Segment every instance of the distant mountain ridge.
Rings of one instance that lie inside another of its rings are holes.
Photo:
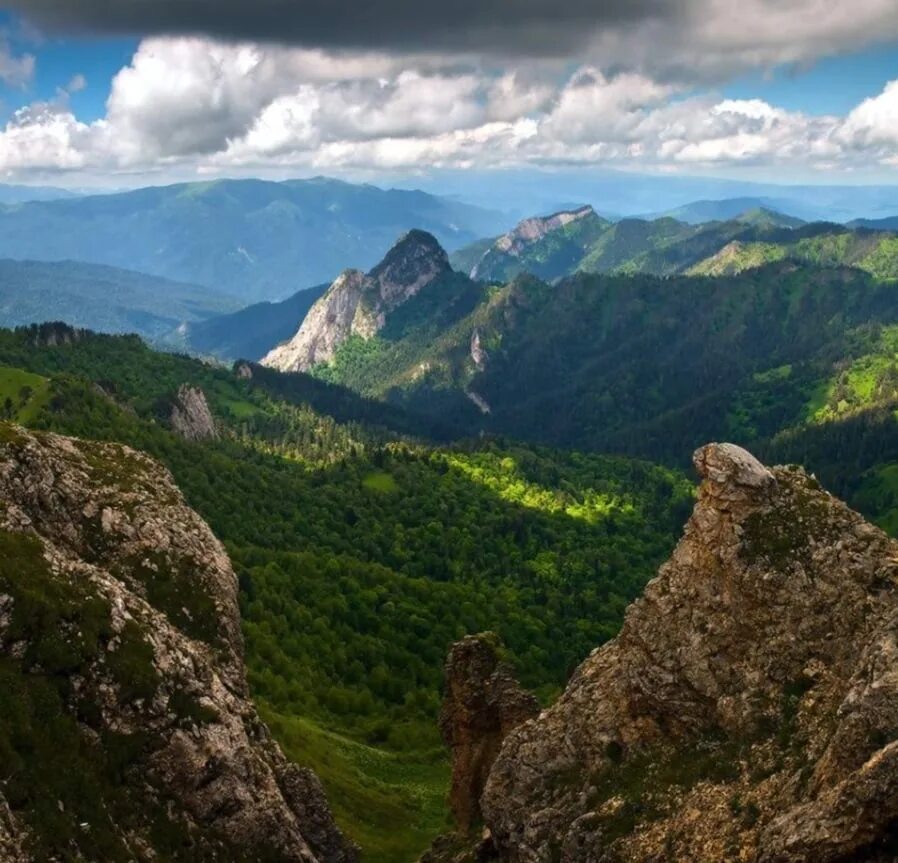
[[[7,184],[0,184],[0,204],[19,204],[31,201],[41,201],[73,198],[78,197],[77,193],[57,187]]]
[[[542,218],[524,220],[512,231],[495,240],[482,240],[451,255],[452,264],[478,279],[503,283],[524,272],[551,281],[581,272],[676,274],[681,273],[703,274],[714,270],[718,253],[732,263],[734,248],[750,248],[750,254],[738,259],[739,268],[789,257],[830,265],[855,265],[885,279],[898,275],[898,250],[892,246],[892,236],[886,231],[877,232],[828,223],[807,223],[762,206],[739,212],[725,221],[711,221],[693,224],[668,216],[651,219],[626,218],[613,222],[600,218],[590,207]],[[739,199],[739,204],[749,203],[750,199]]]
[[[197,322],[234,310],[238,304],[234,299],[204,287],[177,282],[123,269],[71,261],[51,262],[0,260],[0,326],[11,327],[35,323],[63,320],[74,326],[112,333],[136,333],[152,341],[162,339],[186,323]]]
[[[495,240],[470,270],[471,278],[492,281],[506,280],[526,270],[538,276],[552,277],[552,273],[575,262],[611,223],[598,216],[590,205],[571,210],[562,211],[546,216],[529,218],[521,221],[514,229]]]
[[[240,298],[244,303],[281,299],[304,287],[328,281],[349,265],[368,269],[380,259],[398,234],[416,227],[430,231],[451,249],[506,228],[506,216],[421,192],[386,189],[321,178],[280,182],[253,180],[224,180],[139,189],[127,192],[0,206],[0,257],[46,261],[76,260],[135,270],[168,279],[202,285]]]
[[[171,341],[192,353],[228,361],[243,359],[258,361],[276,346],[290,338],[296,331],[315,302],[322,296],[328,285],[321,285],[299,291],[287,299],[279,302],[264,302],[251,305],[232,313],[217,316],[187,324],[171,337]]]

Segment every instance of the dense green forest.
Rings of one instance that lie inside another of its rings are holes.
[[[565,453],[493,439],[439,446],[423,442],[424,427],[413,417],[313,379],[252,368],[249,378],[183,357],[151,352],[136,338],[95,336],[50,326],[0,334],[0,398],[9,417],[40,427],[90,438],[122,441],[149,452],[167,464],[185,495],[227,545],[239,577],[250,680],[256,699],[290,754],[320,771],[346,828],[366,846],[371,860],[411,859],[442,825],[446,769],[436,730],[442,663],[450,643],[467,632],[492,629],[500,633],[526,684],[550,699],[589,650],[615,634],[625,608],[669,552],[691,505],[692,485],[681,473],[632,459]],[[178,387],[186,381],[202,387],[221,426],[221,440],[199,444],[183,441],[168,429],[167,410]],[[404,813],[405,829],[395,830],[397,809]]]
[[[806,224],[770,210],[754,207],[726,220],[703,220],[696,225],[668,216],[653,219],[627,218],[611,222],[593,213],[526,241],[509,242],[514,232],[489,244],[481,240],[452,254],[452,266],[483,281],[503,283],[525,273],[551,282],[578,273],[677,275],[682,274],[731,274],[767,262],[786,259],[831,266],[855,266],[881,278],[898,278],[898,241],[893,233],[826,223]]]
[[[685,463],[693,449],[711,438],[725,437],[749,444],[807,420],[825,418],[817,402],[829,399],[833,417],[863,399],[872,371],[851,365],[871,353],[889,352],[877,346],[881,330],[898,320],[895,285],[853,268],[830,268],[783,261],[729,276],[679,277],[579,275],[553,285],[523,275],[507,285],[485,288],[472,312],[446,319],[445,324],[397,328],[390,321],[374,339],[352,338],[341,346],[333,363],[315,370],[316,375],[433,417],[450,419],[470,431],[480,430],[557,446],[628,454],[669,463]],[[828,392],[847,367],[850,371],[845,398]],[[414,320],[422,298],[411,298],[401,312]],[[472,402],[472,393],[490,408],[485,414]],[[483,354],[475,360],[471,345],[476,336]]]

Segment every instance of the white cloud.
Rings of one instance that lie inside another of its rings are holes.
[[[892,163],[898,158],[898,80],[889,83],[880,95],[865,100],[849,113],[839,131],[839,138],[849,146],[860,149],[874,148],[882,151],[882,158]]]
[[[898,80],[842,117],[804,115],[756,99],[732,100],[633,70],[613,73],[591,62],[564,76],[554,64],[531,64],[525,69],[490,67],[438,57],[402,57],[371,53],[343,54],[246,44],[223,44],[200,38],[145,39],[130,64],[113,79],[104,119],[84,124],[71,112],[67,97],[86,83],[78,75],[53,103],[38,103],[17,112],[0,135],[0,172],[15,173],[91,170],[96,173],[169,171],[209,173],[277,167],[324,170],[343,168],[379,170],[559,163],[601,164],[683,170],[720,165],[779,165],[836,170],[874,163],[893,167],[898,161]]]

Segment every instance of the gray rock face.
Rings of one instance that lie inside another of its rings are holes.
[[[284,371],[305,371],[317,364],[330,361],[340,345],[353,335],[371,338],[383,327],[389,314],[441,276],[451,271],[447,255],[433,236],[423,231],[411,231],[402,237],[382,261],[366,275],[356,270],[348,270],[341,274],[311,309],[293,339],[274,349],[260,362],[264,365]]]
[[[77,825],[65,851],[74,859],[99,860],[90,850],[79,850],[77,836],[92,837],[105,830],[135,860],[270,860],[345,863],[356,860],[356,851],[337,830],[318,781],[310,772],[287,762],[248,698],[239,621],[236,578],[225,551],[199,516],[187,507],[168,473],[151,459],[125,447],[87,442],[1,425],[0,442],[0,658],[25,681],[49,673],[45,662],[55,661],[67,678],[59,690],[82,749],[105,757],[105,740],[138,741],[117,771],[101,822]],[[32,829],[34,814],[27,805],[8,806],[0,786],[0,859],[17,861]],[[46,614],[31,598],[36,590],[45,598],[70,597],[64,624],[45,631]],[[161,818],[166,833],[185,836],[184,854],[156,846]],[[48,787],[31,787],[30,793],[55,800],[57,777],[43,778]]]
[[[695,464],[703,479],[695,508],[675,553],[628,611],[620,636],[597,650],[579,667],[557,704],[510,733],[490,773],[481,803],[497,858],[516,863],[589,863],[603,861],[753,861],[757,863],[828,863],[891,860],[885,844],[898,838],[893,826],[898,818],[898,545],[830,495],[799,468],[766,468],[742,448],[714,443],[696,452]]]
[[[184,384],[179,389],[171,413],[170,421],[175,432],[185,439],[193,441],[214,440],[218,437],[214,419],[204,393],[202,389]]]

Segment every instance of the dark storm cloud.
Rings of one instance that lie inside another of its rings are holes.
[[[203,34],[223,38],[278,42],[327,48],[362,48],[411,51],[495,51],[503,54],[559,56],[580,49],[602,30],[674,18],[690,0],[444,0],[278,0],[11,0],[11,6],[37,25],[53,32],[88,32],[142,35],[161,34]]]

